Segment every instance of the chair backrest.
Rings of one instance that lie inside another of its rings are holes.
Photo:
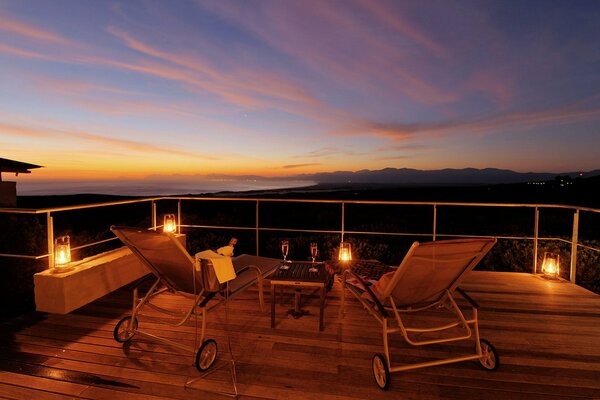
[[[496,238],[474,238],[470,239],[444,240],[424,243],[415,242],[411,247],[383,293],[384,302],[390,295],[397,306],[406,307],[430,304],[441,299],[447,289],[452,291],[456,288],[467,273],[472,270],[496,243]]]
[[[173,234],[164,233],[135,228],[111,226],[111,230],[148,268],[154,275],[161,279],[172,289],[188,293],[199,293],[203,287],[202,274],[194,271],[194,260]],[[194,275],[196,280],[194,286]]]
[[[270,275],[277,270],[281,262],[281,259],[277,259],[244,254],[232,258],[233,265],[237,274],[242,269],[248,266],[254,266],[260,270],[260,273],[263,278]],[[235,280],[229,282],[229,288],[232,293],[241,291],[254,284],[257,280],[254,271],[249,271],[248,273],[238,274]]]

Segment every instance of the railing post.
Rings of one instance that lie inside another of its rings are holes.
[[[343,202],[341,203],[342,207],[341,226],[341,242],[344,242],[345,220],[345,203]]]
[[[151,223],[153,230],[155,230],[156,232],[157,226],[156,209],[156,205],[154,200],[152,200],[151,203]]]
[[[577,256],[578,234],[579,213],[579,209],[577,209],[574,215],[573,224],[572,240],[571,251],[570,274],[570,280],[572,283],[576,283],[576,272]]]
[[[255,232],[256,252],[256,256],[259,256],[259,200],[256,201],[255,214]]]
[[[181,200],[182,199],[178,200],[177,220],[177,233],[180,234],[181,232]]]
[[[534,229],[534,253],[533,272],[534,276],[537,272],[538,252],[538,242],[539,220],[539,210],[537,206],[535,208]]]
[[[437,240],[436,239],[436,235],[437,217],[437,205],[433,203],[433,241]]]
[[[49,211],[47,214],[47,230],[48,252],[48,267],[51,271],[54,267],[54,244],[53,223],[53,219]]]

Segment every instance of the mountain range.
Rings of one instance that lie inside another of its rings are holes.
[[[568,176],[573,179],[579,177],[587,178],[600,175],[600,169],[587,172],[568,172],[558,173],[516,172],[511,170],[491,168],[479,169],[474,168],[454,169],[423,170],[404,168],[387,168],[379,170],[339,171],[327,173],[303,174],[292,177],[299,180],[315,181],[319,183],[367,183],[413,185],[464,185],[520,183],[536,181],[545,181],[552,180],[559,176]]]

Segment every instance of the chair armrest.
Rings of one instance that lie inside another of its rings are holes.
[[[264,277],[263,279],[262,270],[258,266],[254,265],[247,265],[235,272],[238,277],[240,276],[248,271],[253,271],[256,275],[256,281],[252,281],[252,280],[236,289],[236,292],[243,290],[253,284],[256,283],[258,287],[259,293],[259,299],[261,311],[264,311],[264,302],[263,287],[263,283]]]
[[[252,267],[257,268],[253,266],[245,266],[240,269],[241,270],[236,271],[236,275],[239,275],[247,271]]]
[[[350,275],[358,281],[362,287],[365,292],[369,295],[370,299],[375,305],[377,309],[384,318],[388,318],[388,314],[383,305],[376,296],[368,285],[367,285],[361,277],[350,270],[346,270],[344,273],[344,279],[346,279],[346,275]]]
[[[473,308],[478,309],[479,309],[480,305],[473,299],[463,290],[458,287],[457,286],[456,290],[462,297],[470,303]]]

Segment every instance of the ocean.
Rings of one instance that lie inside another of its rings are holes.
[[[144,196],[213,193],[226,191],[237,192],[255,190],[271,190],[311,186],[317,183],[313,181],[295,180],[280,178],[209,178],[205,177],[199,178],[185,178],[181,179],[173,178],[151,178],[135,180],[87,180],[83,181],[65,180],[48,181],[20,180],[17,185],[18,194],[26,196],[35,195],[61,195],[84,194],[102,194],[132,196]]]

